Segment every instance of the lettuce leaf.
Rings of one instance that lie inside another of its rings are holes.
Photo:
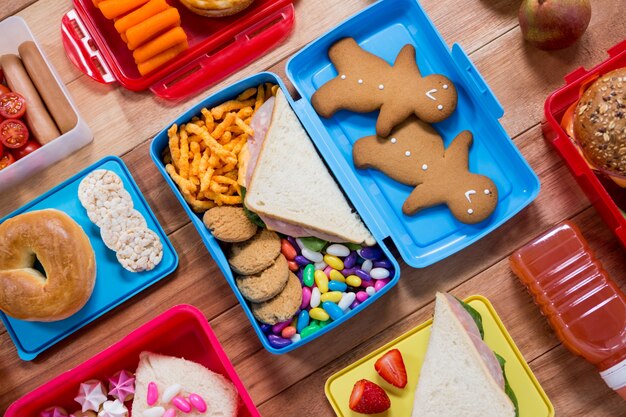
[[[515,410],[515,417],[519,417],[519,408],[517,399],[513,391],[510,386],[506,375],[505,368],[506,360],[501,356],[495,352],[494,353],[501,367],[505,382],[505,393],[510,399],[514,406]]]
[[[246,207],[245,203],[246,187],[240,186],[241,191],[242,203],[244,211],[244,212],[250,221],[259,227],[264,228],[266,228],[266,226],[262,219],[261,219],[259,215],[251,211]]]
[[[462,301],[457,298],[457,299],[461,305],[470,315],[474,321],[476,325],[477,326],[482,339],[484,339],[484,330],[482,322],[482,317],[479,312],[472,307],[468,304]]]
[[[314,252],[319,252],[325,247],[328,242],[324,240],[314,237],[301,237],[300,240],[306,248]]]

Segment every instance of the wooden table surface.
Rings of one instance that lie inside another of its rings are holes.
[[[489,298],[554,405],[558,416],[625,416],[624,402],[605,385],[592,365],[568,352],[559,342],[509,267],[507,256],[522,244],[563,220],[572,218],[580,227],[610,274],[626,289],[626,261],[623,250],[584,195],[555,151],[542,139],[540,126],[545,98],[563,83],[563,77],[579,66],[592,67],[606,58],[606,50],[626,37],[626,20],[617,8],[619,0],[594,0],[591,24],[581,41],[566,50],[547,53],[524,44],[516,18],[520,0],[422,0],[423,6],[448,44],[461,43],[506,110],[501,122],[541,180],[542,189],[536,201],[504,225],[470,247],[426,269],[413,269],[402,263],[401,280],[388,294],[338,329],[289,354],[275,356],[263,349],[231,290],[194,229],[150,159],[148,150],[151,138],[178,114],[206,95],[248,75],[268,69],[284,77],[285,60],[309,42],[354,13],[374,2],[370,0],[296,0],[296,28],[285,43],[214,87],[182,103],[173,104],[159,100],[149,93],[133,93],[115,85],[100,85],[78,72],[66,57],[60,39],[60,17],[72,7],[69,0],[0,0],[0,20],[14,14],[23,16],[62,77],[96,139],[90,145],[24,182],[18,191],[0,194],[0,217],[9,213],[107,154],[122,156],[179,254],[181,261],[176,273],[118,307],[29,362],[21,361],[4,327],[0,328],[0,410],[37,386],[88,359],[171,306],[184,302],[202,309],[263,416],[329,416],[333,414],[322,390],[327,377],[432,316],[435,290],[447,290],[461,298],[478,293]]]

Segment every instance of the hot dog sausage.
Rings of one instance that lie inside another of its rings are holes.
[[[77,121],[77,117],[71,105],[53,75],[40,52],[35,43],[30,40],[21,44],[18,49],[20,55],[24,66],[33,83],[62,134],[72,130],[76,125]]]
[[[5,77],[10,89],[20,94],[25,97],[27,105],[27,110],[25,116],[26,121],[30,129],[31,134],[43,145],[48,143],[60,136],[60,132],[48,112],[35,87],[31,81],[19,57],[12,54],[8,54],[0,57],[0,65],[4,71]]]

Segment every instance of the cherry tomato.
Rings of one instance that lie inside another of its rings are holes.
[[[15,158],[8,152],[6,152],[0,159],[0,170],[4,169],[5,168],[15,162]]]
[[[19,118],[23,116],[26,110],[26,102],[24,97],[17,93],[13,92],[9,92],[4,94],[0,96],[0,115],[8,119],[15,119]]]
[[[22,121],[18,120],[9,119],[0,123],[0,140],[5,147],[13,149],[23,147],[28,140],[29,134],[28,128],[26,126]]]
[[[14,156],[16,160],[22,159],[22,158],[40,148],[41,146],[39,143],[34,140],[29,140],[26,144],[26,145],[19,148],[11,151],[12,155]]]
[[[11,92],[11,90],[6,86],[2,84],[1,83],[2,77],[0,73],[0,95],[2,95]]]
[[[0,145],[0,159],[3,156],[4,152],[4,147],[1,143]]]

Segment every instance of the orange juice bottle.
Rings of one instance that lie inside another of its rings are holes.
[[[543,314],[548,320],[559,338],[568,349],[586,359],[598,368],[601,376],[608,385],[626,399],[626,296],[611,279],[591,251],[577,227],[572,222],[564,222],[513,253],[509,259],[514,272],[526,286]]]

